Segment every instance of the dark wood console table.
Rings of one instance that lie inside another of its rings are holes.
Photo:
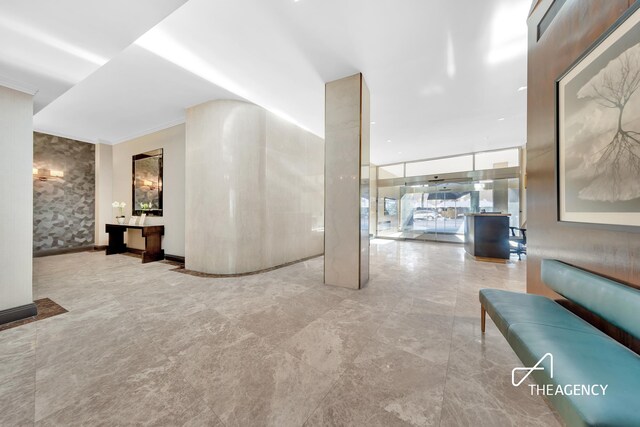
[[[145,225],[141,226],[133,225],[106,224],[106,231],[109,235],[109,243],[106,251],[106,255],[122,253],[127,252],[127,247],[124,241],[124,232],[128,229],[140,229],[143,237],[145,238],[145,249],[142,253],[142,263],[164,260],[164,252],[161,248],[161,238],[164,234],[164,225]]]

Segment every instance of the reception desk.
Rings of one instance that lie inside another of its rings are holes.
[[[510,254],[509,239],[509,218],[510,214],[467,214],[465,218],[465,249],[467,253],[480,260],[495,261],[503,262],[509,259]]]

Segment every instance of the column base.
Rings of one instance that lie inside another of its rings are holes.
[[[23,319],[37,315],[37,308],[35,303],[32,303],[24,305],[7,309],[0,311],[0,324],[4,324]]]

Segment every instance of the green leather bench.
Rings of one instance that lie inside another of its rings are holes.
[[[524,367],[538,367],[530,374],[538,385],[518,385],[528,387],[534,395],[545,395],[568,426],[640,426],[640,356],[619,343],[552,300],[543,296],[483,288],[480,292],[482,332],[485,332],[485,313],[489,315],[522,362]],[[605,278],[554,260],[542,260],[542,278],[545,284],[562,296],[592,312],[635,337],[640,339],[640,291]],[[519,370],[520,377],[528,373],[524,370]]]

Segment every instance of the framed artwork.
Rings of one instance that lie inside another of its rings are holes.
[[[390,216],[397,215],[397,200],[393,198],[384,197],[384,212],[383,212],[385,216]]]
[[[637,3],[563,75],[557,81],[557,112],[559,221],[632,226],[640,226],[640,14]]]

